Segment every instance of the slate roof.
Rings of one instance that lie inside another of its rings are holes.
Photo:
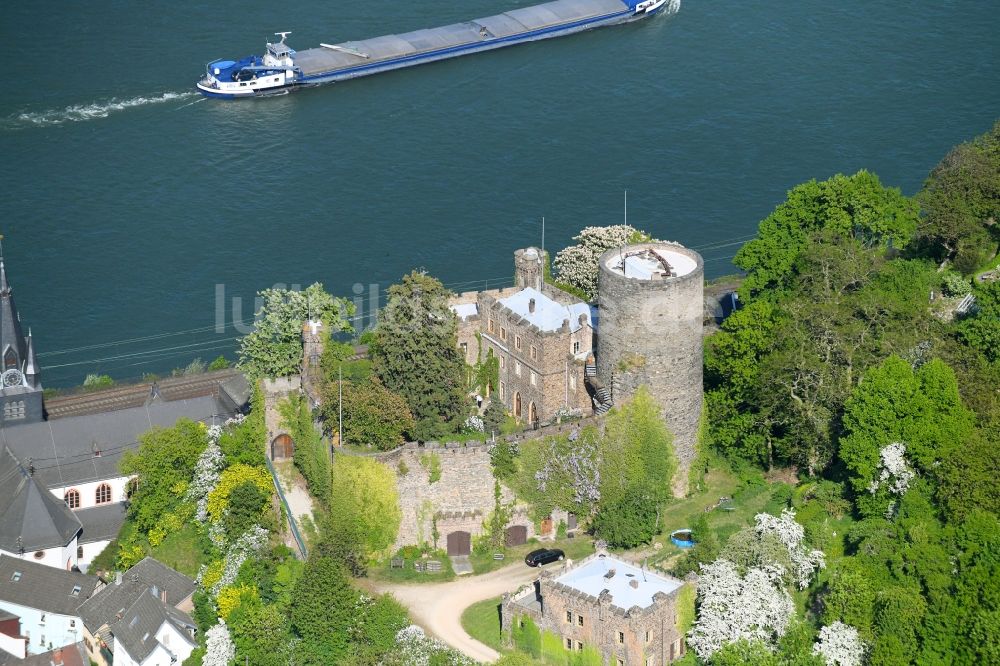
[[[13,299],[12,290],[7,279],[3,258],[0,255],[0,356],[10,346],[17,353],[18,369],[23,369],[23,364],[26,358],[26,341],[21,328],[18,313]]]
[[[555,331],[560,329],[564,320],[568,320],[570,330],[576,332],[581,326],[579,321],[580,315],[584,315],[588,325],[590,321],[590,307],[586,303],[578,302],[568,305],[560,303],[532,287],[528,287],[506,298],[499,300],[504,306],[543,331]],[[534,312],[531,311],[530,301],[535,300]]]
[[[78,609],[82,603],[91,598],[97,588],[103,584],[98,577],[72,571],[68,571],[35,562],[6,555],[0,555],[0,601],[5,601],[49,612],[78,617]],[[15,571],[21,573],[19,578],[15,583]],[[78,593],[73,593],[75,586],[81,587]]]
[[[0,649],[0,666],[52,666],[56,664],[63,666],[88,666],[90,661],[83,642],[79,642],[55,650],[35,655],[29,655],[24,659],[20,659]],[[57,652],[62,661],[56,661]]]
[[[6,446],[0,449],[0,496],[5,500],[0,505],[0,549],[15,553],[19,551],[30,552],[49,548],[66,546],[81,529],[81,523],[73,513],[40,482],[37,476],[30,473],[30,467],[23,465]]]
[[[123,501],[76,511],[75,515],[82,525],[83,530],[78,540],[79,545],[110,540],[116,538],[126,518],[126,509]]]
[[[141,595],[152,596],[159,599],[162,592],[166,591],[166,603],[173,608],[193,592],[196,586],[195,581],[150,557],[146,557],[122,575],[122,582],[111,582],[103,590],[80,607],[80,615],[86,627],[93,633],[98,631],[103,626],[113,624]]]
[[[195,644],[188,631],[196,628],[195,624],[187,614],[166,605],[148,592],[139,595],[118,621],[110,626],[109,630],[116,640],[136,662],[142,663],[156,648],[159,643],[155,634],[165,622],[173,625],[189,643],[193,648]],[[175,654],[168,646],[164,646],[167,651]]]
[[[659,593],[669,594],[683,585],[683,581],[667,576],[662,576],[636,566],[610,555],[600,555],[558,576],[554,581],[594,597],[599,597],[603,590],[611,593],[611,604],[626,610],[634,606],[646,609],[654,603],[654,596]]]
[[[50,488],[59,488],[75,484],[120,476],[118,464],[124,451],[138,447],[139,436],[155,426],[172,427],[178,419],[207,420],[214,416],[229,417],[232,413],[211,396],[170,401],[154,400],[143,406],[107,412],[62,418],[41,422],[0,428],[0,446],[5,445],[22,460],[32,459],[36,477]],[[95,457],[95,449],[102,453]]]

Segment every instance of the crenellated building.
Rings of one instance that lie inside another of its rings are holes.
[[[472,366],[493,355],[499,365],[495,396],[482,396],[499,399],[519,421],[534,425],[549,423],[561,415],[589,415],[593,406],[585,384],[585,366],[593,351],[594,328],[590,306],[576,297],[546,283],[543,278],[543,252],[534,247],[515,251],[515,286],[511,288],[463,293],[453,298],[450,304],[459,321],[458,340],[466,362]]]
[[[602,550],[576,563],[567,562],[563,567],[544,571],[534,583],[512,594],[504,594],[502,604],[502,629],[506,640],[510,640],[515,626],[522,626],[527,617],[541,630],[558,636],[560,644],[569,652],[597,652],[606,666],[663,666],[681,658],[685,652],[684,638],[678,623],[678,600],[681,591],[688,583],[624,561]]]

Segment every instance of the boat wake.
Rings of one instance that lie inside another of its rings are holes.
[[[6,128],[11,129],[35,126],[46,126],[59,125],[70,122],[79,122],[105,118],[113,113],[133,108],[187,99],[196,96],[196,92],[166,92],[156,96],[143,96],[126,99],[114,98],[85,105],[74,105],[63,108],[36,112],[24,112],[8,116],[3,124]]]

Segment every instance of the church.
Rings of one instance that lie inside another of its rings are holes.
[[[4,365],[0,380],[0,495],[0,553],[60,568],[86,570],[95,557],[115,538],[126,516],[130,479],[122,475],[117,466],[124,452],[137,448],[140,435],[154,427],[170,427],[181,418],[216,424],[247,408],[250,389],[241,373],[232,370],[186,378],[177,378],[89,394],[75,409],[46,409],[40,371],[30,330],[25,336],[3,258],[0,254],[0,349]]]

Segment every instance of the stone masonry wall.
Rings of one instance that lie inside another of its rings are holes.
[[[452,531],[468,531],[474,535],[482,533],[481,524],[494,509],[494,480],[487,446],[457,446],[437,448],[406,446],[378,457],[396,473],[402,520],[395,547],[432,542],[433,520],[435,515],[440,514],[438,547],[444,547],[448,533]],[[421,457],[435,455],[440,459],[441,477],[434,483],[430,483],[429,464],[426,468],[421,462]],[[514,501],[513,493],[503,487],[502,502],[509,503]],[[407,472],[402,474],[400,462]],[[512,524],[527,524],[515,520]]]
[[[684,495],[687,487],[687,473],[695,457],[703,394],[703,262],[698,252],[670,244],[669,249],[695,259],[696,268],[686,275],[672,278],[645,280],[626,277],[609,269],[607,263],[619,250],[611,250],[600,258],[599,291],[600,322],[596,359],[598,374],[605,386],[611,387],[614,403],[620,404],[632,396],[640,385],[646,385],[654,399],[663,407],[665,420],[674,437],[674,448],[680,465],[673,488],[675,495]],[[626,247],[626,252],[659,245],[650,243]]]

